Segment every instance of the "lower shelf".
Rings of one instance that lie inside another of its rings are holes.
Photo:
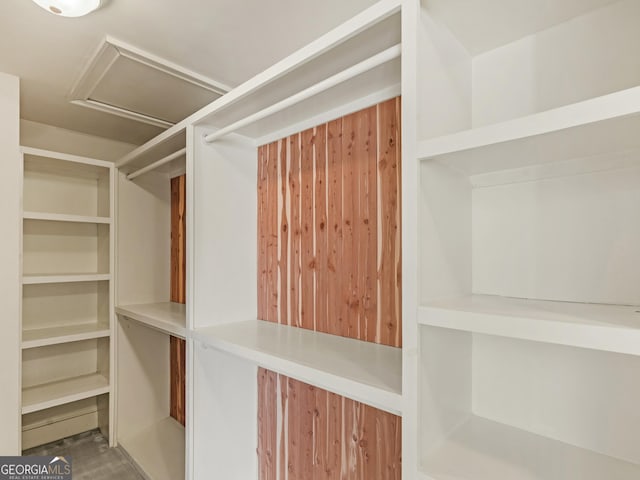
[[[179,480],[185,477],[185,428],[172,418],[167,417],[132,437],[118,441],[120,445],[143,473],[147,477],[152,480]]]
[[[92,323],[27,330],[23,331],[22,340],[22,348],[25,349],[78,341],[100,338],[109,337],[110,333],[109,327],[101,324],[93,323]]]
[[[601,480],[605,479],[634,480],[640,478],[640,465],[628,462],[531,433],[479,417],[473,416],[456,430],[436,451],[423,458],[421,475],[425,478],[432,480]]]
[[[86,375],[26,388],[22,390],[22,414],[26,414],[69,403],[99,395],[109,393],[109,380],[99,373]]]

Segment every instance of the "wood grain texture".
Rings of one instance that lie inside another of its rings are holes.
[[[260,147],[258,155],[258,318],[279,323],[401,348],[401,298],[400,99],[396,98]]]
[[[171,263],[170,296],[170,301],[184,304],[186,300],[186,175],[171,178]]]
[[[398,347],[402,346],[401,305],[400,99],[396,98],[258,148],[258,318],[287,325]],[[259,478],[285,480],[393,480],[401,478],[401,418],[281,375],[258,369],[258,436]]]
[[[186,303],[186,175],[171,178],[171,258],[170,301],[178,303]],[[170,415],[185,426],[186,409],[185,396],[186,372],[185,368],[186,342],[176,337],[170,337]]]
[[[366,405],[317,388],[302,382],[259,368],[258,377],[259,402],[258,411],[259,438],[258,442],[259,476],[260,480],[401,480],[401,418]],[[277,445],[279,452],[273,448]]]

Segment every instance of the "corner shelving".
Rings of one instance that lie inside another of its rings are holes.
[[[513,2],[478,0],[461,9],[454,1],[414,0],[406,25],[417,46],[409,65],[416,72],[410,83],[416,94],[410,107],[417,129],[408,142],[413,164],[405,177],[418,177],[418,188],[404,196],[402,205],[419,219],[411,238],[418,240],[413,250],[402,252],[418,263],[404,271],[418,277],[417,295],[406,315],[415,316],[415,357],[408,357],[419,383],[409,399],[418,420],[417,448],[408,450],[409,475],[431,480],[593,480],[603,478],[635,479],[640,474],[636,406],[640,392],[634,381],[640,371],[640,297],[639,293],[640,225],[636,211],[640,201],[640,136],[640,70],[628,66],[640,53],[640,3],[626,0],[584,2],[558,1],[545,10],[523,1],[513,10]]]
[[[400,416],[402,409],[401,385],[402,363],[402,353],[401,349],[276,324],[259,320],[255,320],[199,329],[193,332],[193,338],[203,344],[252,362],[263,367],[392,413]]]

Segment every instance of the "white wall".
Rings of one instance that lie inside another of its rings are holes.
[[[0,238],[0,288],[3,311],[0,320],[2,332],[0,336],[0,383],[2,390],[0,397],[0,455],[18,455],[20,450],[20,313],[21,303],[20,282],[21,180],[21,162],[19,150],[19,78],[0,73],[0,158],[2,162],[2,186],[0,190],[0,222],[3,232]]]
[[[27,120],[20,120],[20,145],[83,156],[110,161],[115,161],[134,149],[136,145],[120,142],[47,125]]]

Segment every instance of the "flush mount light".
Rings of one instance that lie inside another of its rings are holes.
[[[100,6],[101,0],[32,0],[38,5],[51,13],[62,16],[69,17],[78,17],[86,15],[97,9]]]

